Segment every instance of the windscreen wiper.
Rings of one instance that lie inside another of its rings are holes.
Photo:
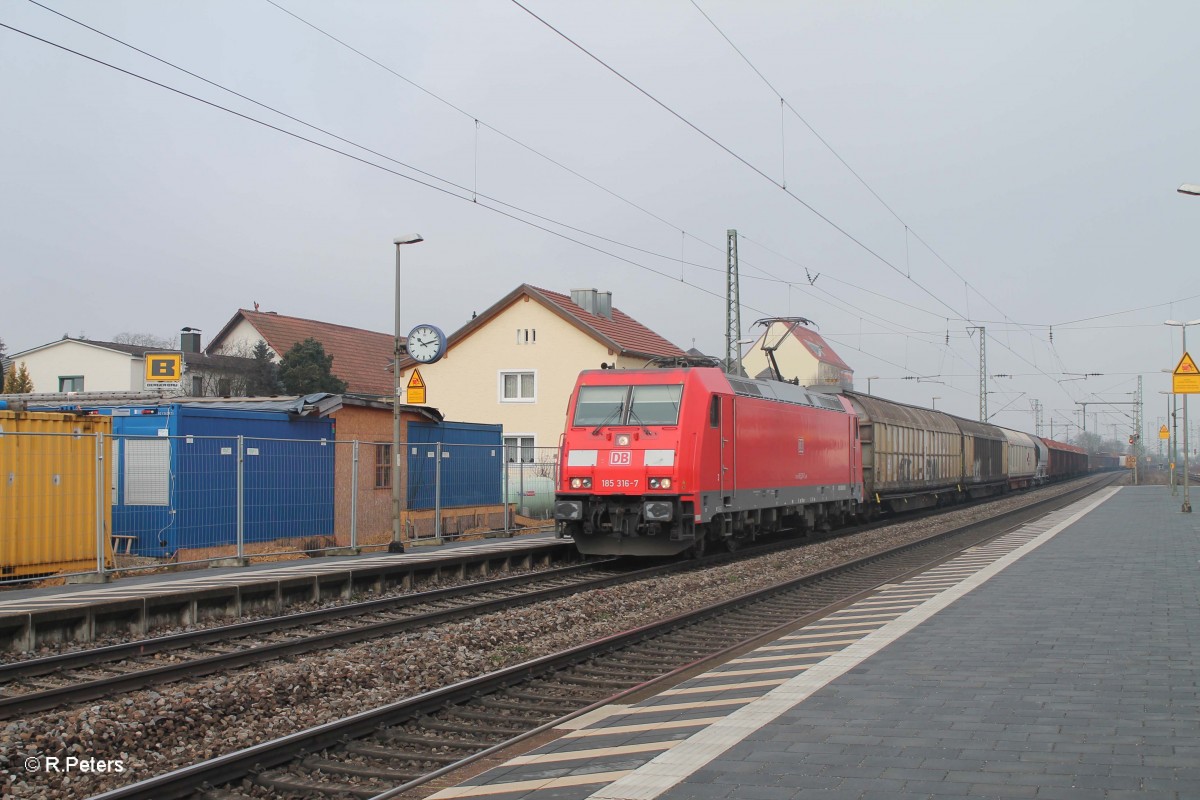
[[[642,431],[649,437],[657,436],[657,434],[649,429],[643,422],[631,406],[629,414],[629,420],[632,422],[636,421],[636,423],[640,426]]]
[[[600,435],[600,432],[603,427],[611,423],[622,411],[624,407],[623,403],[619,405],[592,430],[592,435],[596,436]]]

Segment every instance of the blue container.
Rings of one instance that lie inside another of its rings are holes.
[[[82,410],[113,417],[113,440],[109,455],[114,462],[113,535],[136,537],[131,552],[143,556],[168,557],[181,549],[232,545],[237,543],[239,451],[243,461],[243,541],[250,543],[297,537],[332,536],[334,531],[334,420],[294,415],[281,411],[226,409],[180,404],[86,408]]]
[[[441,504],[442,508],[484,505],[498,505],[502,502],[503,462],[503,429],[501,425],[454,422],[430,423],[410,421],[407,428],[408,444],[408,508],[412,510],[432,509],[436,505],[438,444],[441,443]]]

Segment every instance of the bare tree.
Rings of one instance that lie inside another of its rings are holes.
[[[144,346],[150,348],[168,349],[174,347],[174,341],[173,337],[162,337],[148,333],[140,333],[122,332],[115,335],[111,341],[115,343],[139,346]]]

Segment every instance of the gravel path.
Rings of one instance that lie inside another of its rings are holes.
[[[831,566],[883,548],[916,540],[941,530],[1069,490],[1065,487],[1051,487],[980,507],[952,512],[931,519],[906,522],[704,571],[647,580],[561,599],[426,631],[311,654],[245,671],[131,693],[124,698],[6,723],[0,730],[0,795],[27,798],[81,798],[471,677],[680,613]],[[56,773],[27,770],[27,758],[70,757],[122,762],[123,773]]]

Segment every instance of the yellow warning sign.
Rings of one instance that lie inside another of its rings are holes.
[[[1170,437],[1169,431],[1167,425],[1162,425],[1159,430],[1159,438],[1162,440],[1168,440]]]
[[[411,404],[426,404],[426,385],[418,369],[414,370],[407,384],[406,399],[406,403]]]
[[[1185,352],[1176,368],[1173,372],[1172,391],[1177,394],[1200,393],[1200,370],[1189,354]]]

